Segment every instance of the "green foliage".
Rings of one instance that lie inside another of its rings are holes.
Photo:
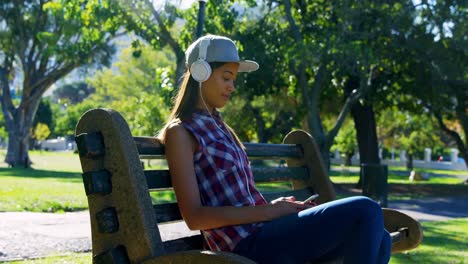
[[[38,109],[34,118],[33,125],[33,130],[36,130],[39,123],[43,123],[42,124],[47,126],[49,129],[53,130],[55,125],[53,117],[52,108],[50,100],[42,98],[40,102]]]
[[[68,102],[71,104],[76,104],[81,102],[87,97],[94,92],[94,88],[90,86],[84,82],[74,82],[72,83],[64,84],[60,86],[53,91],[52,98],[54,101],[63,104]]]
[[[390,148],[391,147],[400,148],[406,150],[408,154],[423,153],[424,148],[434,148],[444,146],[435,132],[436,129],[433,124],[433,120],[426,115],[418,115],[399,111],[395,108],[392,108],[385,111],[380,114],[378,123],[380,124],[378,128],[379,136],[386,147]]]
[[[103,107],[102,103],[96,102],[89,100],[87,100],[75,105],[71,105],[66,108],[64,112],[60,111],[61,114],[57,115],[56,124],[54,132],[56,135],[65,136],[70,136],[74,135],[75,131],[76,124],[78,123],[80,117],[87,111],[94,108]]]
[[[400,57],[400,72],[399,86],[403,88],[400,95],[396,99],[407,98],[411,100],[398,100],[399,107],[418,113],[426,111],[436,118],[439,127],[452,138],[463,157],[468,161],[468,144],[466,137],[468,126],[467,102],[468,98],[466,91],[468,74],[466,65],[468,50],[466,43],[467,28],[466,9],[466,1],[423,1],[414,11],[415,21],[404,37],[400,36],[403,48]],[[448,125],[457,121],[461,126],[464,134]]]
[[[332,151],[337,150],[341,153],[343,153],[346,157],[350,159],[353,154],[358,147],[356,139],[356,131],[354,126],[354,122],[350,121],[347,121],[340,130],[335,139],[335,143],[334,144],[331,148]]]
[[[35,128],[33,132],[32,138],[35,139],[39,140],[43,140],[47,139],[51,132],[49,128],[46,124],[40,123],[38,123]]]
[[[3,143],[8,138],[8,134],[5,128],[5,120],[4,120],[2,111],[0,111],[0,143]]]
[[[144,92],[140,92],[139,98],[131,97],[125,102],[120,102],[119,106],[114,105],[113,109],[118,109],[124,116],[129,125],[132,135],[137,136],[150,135],[155,136],[165,123],[169,114],[169,109],[163,105],[165,104],[162,98],[156,94],[152,94]]]
[[[113,45],[109,42],[116,36],[122,20],[117,10],[112,8],[110,0],[94,0],[90,1],[72,0],[38,1],[34,0],[20,1],[7,0],[1,2],[0,7],[0,70],[1,102],[7,130],[10,134],[7,162],[13,166],[20,166],[28,163],[28,145],[20,142],[29,142],[30,131],[33,126],[32,122],[43,94],[57,81],[80,66],[96,64],[108,64],[114,51]],[[10,92],[10,86],[15,79],[19,81],[21,94],[19,104],[14,104],[14,98]]]
[[[97,1],[97,0],[82,2],[84,1],[55,0],[47,3],[42,7],[45,12],[49,12],[54,18],[53,22],[60,26],[57,31],[46,31],[39,32],[38,37],[40,41],[49,44],[48,48],[45,52],[56,56],[57,60],[74,61],[79,65],[86,64],[98,61],[104,64],[108,64],[113,50],[109,44],[109,37],[116,34],[121,24],[121,18],[116,9],[112,8],[111,1]],[[62,44],[60,40],[66,40]]]
[[[282,142],[284,136],[294,128],[298,128],[298,124],[301,117],[296,114],[297,103],[294,98],[272,94],[265,94],[267,95],[255,96],[249,100],[239,96],[235,96],[229,104],[224,108],[223,112],[226,122],[232,126],[242,141],[251,142],[265,142],[278,143]]]
[[[115,109],[121,113],[127,121],[134,135],[155,135],[158,130],[162,127],[169,114],[169,106],[171,102],[171,98],[174,88],[172,81],[173,72],[171,67],[169,67],[171,56],[165,51],[155,51],[147,45],[142,44],[141,49],[142,54],[138,57],[134,57],[132,48],[124,49],[119,57],[121,59],[113,65],[113,69],[103,69],[87,81],[97,90],[91,97],[93,101],[98,102],[106,107]]]

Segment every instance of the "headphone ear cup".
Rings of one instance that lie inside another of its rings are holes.
[[[207,80],[210,76],[212,72],[210,65],[205,61],[203,60],[198,60],[193,63],[192,64],[190,68],[190,72],[193,78],[194,79],[198,82],[203,82]]]

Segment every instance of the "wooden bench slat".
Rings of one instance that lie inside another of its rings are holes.
[[[159,189],[165,189],[172,188],[172,186],[170,174],[169,170],[145,170],[144,172],[148,187],[149,190],[151,191]]]
[[[165,203],[163,204],[157,204],[153,205],[156,215],[157,223],[163,223],[183,220],[179,210],[177,203]],[[298,189],[300,190],[283,191],[279,192],[263,193],[263,195],[268,202],[279,197],[295,196],[297,200],[304,200],[313,194],[310,189]]]
[[[182,220],[182,217],[179,210],[177,203],[165,203],[163,204],[157,204],[153,205],[154,210],[155,210],[157,220],[157,223],[162,223],[176,221]]]
[[[308,177],[308,172],[307,168],[301,167],[259,167],[255,166],[251,168],[254,175],[255,182],[272,182],[276,181],[295,180],[306,180]]]
[[[253,175],[254,173],[255,182],[269,182],[289,180],[307,180],[308,172],[307,168],[299,167],[252,167]],[[144,172],[149,190],[165,189],[172,188],[172,185],[169,170],[145,170]]]
[[[243,143],[246,148],[247,155],[251,158],[279,159],[284,158],[299,158],[303,157],[303,152],[300,146],[293,144],[278,144],[256,143]]]
[[[291,144],[278,144],[256,143],[244,143],[246,149],[247,155],[251,158],[281,159],[282,158],[299,158],[303,157],[303,151],[299,145]],[[155,137],[141,137],[133,137],[138,150],[140,156],[148,156],[152,155],[157,156],[164,156],[164,148]]]
[[[163,159],[163,157],[165,152],[164,150],[164,146],[160,144],[158,140],[154,137],[135,136],[133,138],[137,147],[138,151],[140,155],[153,155],[162,156]]]
[[[203,249],[203,239],[201,235],[202,234],[198,235],[195,235],[181,238],[177,239],[164,241],[163,243],[165,250],[168,254],[182,251],[198,249],[200,250]]]

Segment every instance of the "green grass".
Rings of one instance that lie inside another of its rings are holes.
[[[30,155],[33,162],[32,169],[16,168],[7,168],[6,164],[0,164],[0,211],[23,211],[46,212],[57,212],[83,210],[87,208],[87,201],[82,182],[81,171],[78,155],[68,152],[31,152]]]
[[[390,261],[391,264],[412,264],[426,263],[449,264],[461,264],[468,263],[468,218],[462,218],[448,221],[428,222],[423,222],[424,238],[422,243],[418,248],[404,253],[393,254]],[[69,263],[91,263],[91,253],[75,253],[69,255],[58,257],[50,257],[32,260],[10,262],[13,264],[36,264]]]
[[[426,170],[426,172],[442,175],[451,176],[449,177],[434,177],[436,176],[429,177],[429,180],[421,181],[409,181],[409,172],[407,176],[393,173],[390,170],[388,177],[388,183],[391,184],[460,184],[463,180],[462,178],[458,178],[453,176],[460,175],[468,175],[467,171],[452,171],[449,175],[446,171],[434,170]],[[359,179],[359,172],[345,170],[341,172],[334,171],[330,172],[330,178],[332,182],[337,183],[357,183]]]
[[[92,263],[92,258],[91,253],[71,253],[66,255],[49,257],[26,260],[8,262],[11,264],[87,264]]]
[[[434,197],[434,190],[438,196],[444,196],[459,195],[460,193],[464,193],[468,194],[468,185],[462,183],[468,174],[466,171],[455,171],[448,175],[443,170],[426,170],[426,172],[433,174],[437,174],[437,176],[430,176],[429,180],[421,181],[409,181],[409,171],[406,176],[399,173],[394,173],[394,168],[391,168],[388,177],[389,189],[388,200],[401,200],[416,199]],[[355,185],[359,179],[359,172],[354,167],[351,171],[349,166],[338,170],[330,171],[330,178],[333,183],[338,184],[348,184]],[[406,192],[401,190],[396,192],[390,191],[396,186],[400,186],[396,189],[407,189]],[[338,195],[337,198],[343,198],[343,195]],[[400,187],[405,186],[405,188]]]
[[[462,218],[448,221],[428,222],[423,222],[424,238],[422,243],[417,249],[406,252],[393,255],[391,259],[390,263],[394,264],[421,263],[459,264],[468,263],[468,218]]]

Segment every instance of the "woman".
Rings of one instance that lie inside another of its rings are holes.
[[[352,197],[315,206],[311,203],[296,202],[294,197],[282,197],[268,203],[256,188],[248,159],[242,144],[234,132],[223,120],[217,110],[225,106],[235,89],[234,85],[238,72],[246,72],[258,70],[258,63],[251,61],[240,61],[234,41],[221,36],[208,35],[197,40],[186,50],[186,63],[188,68],[177,96],[173,110],[167,125],[161,131],[160,138],[166,146],[166,156],[172,177],[172,181],[181,213],[189,228],[193,230],[201,230],[207,244],[211,250],[230,251],[247,257],[260,263],[303,263],[342,257],[345,263],[388,263],[391,252],[391,241],[389,233],[384,229],[381,209],[378,204],[365,197]]]

